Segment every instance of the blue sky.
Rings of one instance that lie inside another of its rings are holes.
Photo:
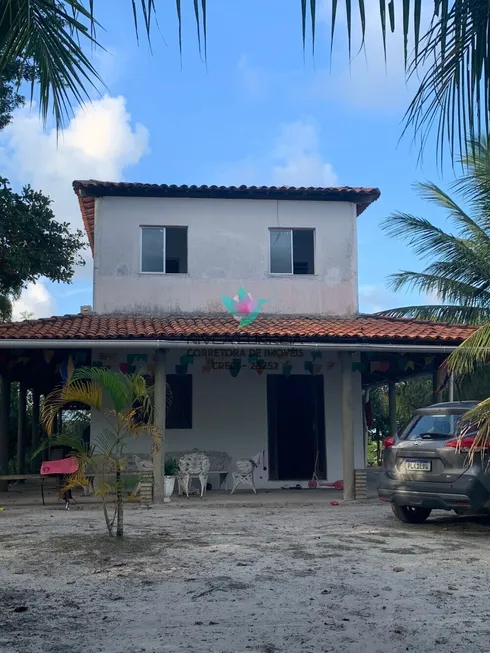
[[[180,59],[174,3],[160,3],[159,30],[153,32],[152,53],[143,37],[138,45],[134,36],[130,0],[101,0],[95,3],[100,23],[107,28],[97,34],[108,52],[95,52],[93,58],[108,86],[105,96],[94,95],[94,103],[68,125],[57,146],[54,132],[41,126],[35,111],[22,110],[0,138],[0,161],[14,184],[29,182],[53,196],[57,218],[81,225],[76,202],[71,190],[71,179],[84,177],[180,184],[231,184],[348,185],[379,186],[383,197],[359,218],[360,310],[371,311],[426,300],[415,295],[393,294],[387,288],[386,277],[400,268],[419,269],[422,263],[401,243],[388,238],[380,231],[379,222],[395,210],[419,213],[443,226],[444,216],[418,199],[411,184],[428,178],[446,186],[454,177],[450,166],[440,176],[432,149],[427,149],[422,167],[408,136],[400,142],[403,115],[411,96],[404,82],[401,48],[396,36],[389,41],[390,64],[385,68],[374,1],[367,23],[367,54],[358,56],[349,68],[342,19],[330,69],[327,9],[328,2],[319,2],[316,58],[308,51],[302,59],[300,0],[208,0],[208,53],[206,65],[199,56],[192,0],[184,1],[183,52]],[[29,310],[40,316],[78,312],[80,305],[92,303],[90,259],[85,269],[78,272],[73,285],[65,286],[43,281],[26,292],[15,311]]]

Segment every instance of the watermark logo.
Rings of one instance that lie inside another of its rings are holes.
[[[233,297],[222,296],[223,304],[227,311],[232,314],[235,319],[239,322],[238,328],[246,326],[252,323],[258,315],[263,304],[271,300],[265,299],[254,299],[251,294],[246,292],[242,287],[239,287],[238,294]]]

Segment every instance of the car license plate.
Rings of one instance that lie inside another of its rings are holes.
[[[431,461],[411,460],[407,460],[405,464],[406,464],[406,471],[431,471]]]

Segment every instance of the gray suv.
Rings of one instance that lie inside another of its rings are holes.
[[[476,453],[471,465],[467,454],[475,436],[475,430],[466,430],[458,448],[462,415],[478,403],[474,401],[442,403],[416,410],[412,419],[400,435],[385,440],[383,469],[378,486],[378,494],[381,500],[390,502],[394,513],[402,522],[421,523],[427,519],[433,509],[452,510],[459,514],[472,513],[490,513],[490,474],[489,461],[486,455],[482,458],[482,453]]]

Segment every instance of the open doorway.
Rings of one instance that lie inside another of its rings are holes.
[[[268,375],[267,380],[269,469],[269,480],[303,481],[311,479],[316,466],[316,474],[319,479],[326,479],[326,454],[324,404],[324,376],[292,375],[288,377],[277,375]]]

